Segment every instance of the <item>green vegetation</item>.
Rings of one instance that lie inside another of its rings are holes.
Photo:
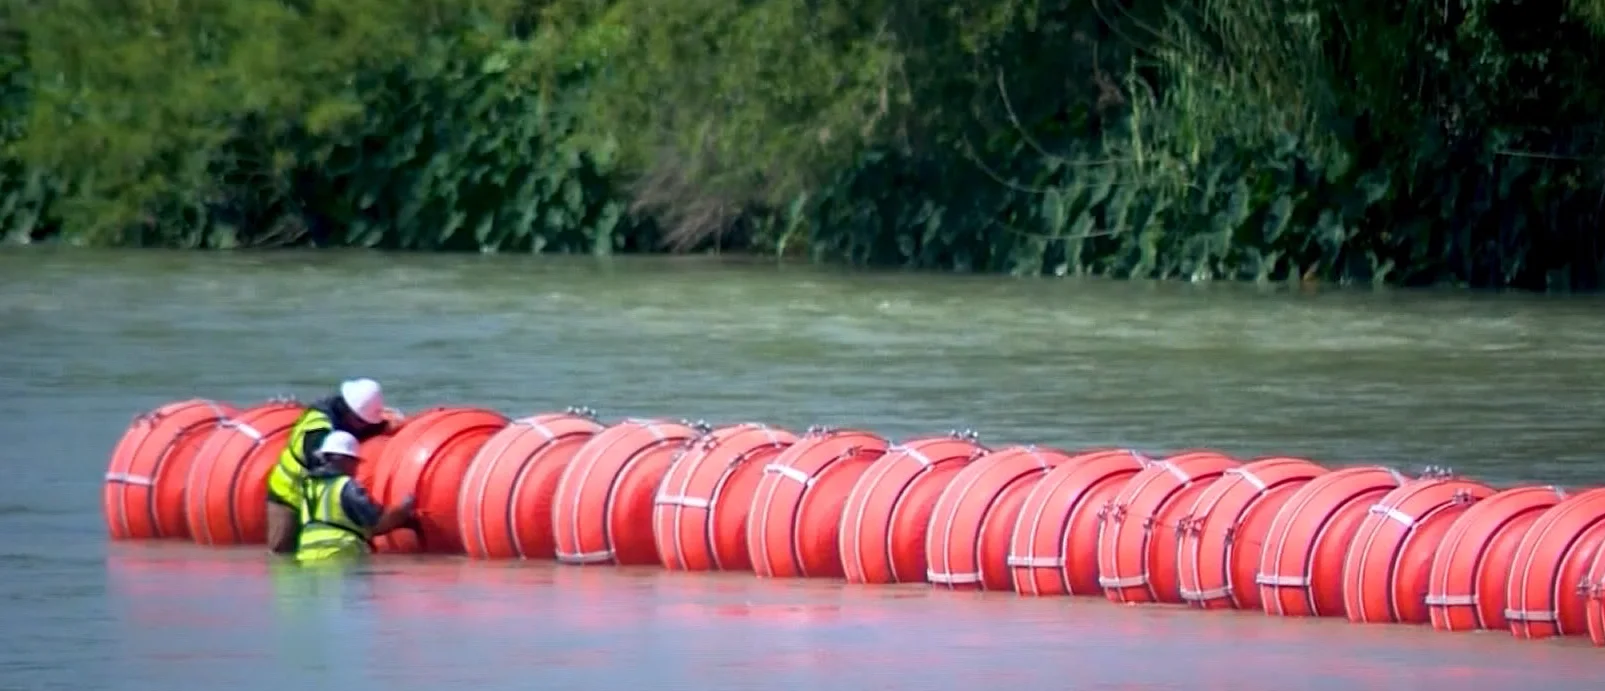
[[[594,252],[731,249],[867,264],[961,270],[1206,279],[1365,281],[1561,290],[1599,288],[1605,263],[1605,59],[1605,0],[1322,0],[959,0],[945,5],[894,0],[56,0],[17,1],[0,8],[0,231],[13,241],[227,248],[306,244],[492,251]]]

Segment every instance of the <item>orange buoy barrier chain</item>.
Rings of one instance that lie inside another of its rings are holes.
[[[924,582],[928,566],[925,543],[931,515],[939,496],[960,469],[989,452],[974,430],[953,430],[944,435],[912,439],[891,447],[862,474],[846,499],[838,531],[839,550],[845,579],[854,583]]]
[[[1537,519],[1516,548],[1513,567],[1507,586],[1505,618],[1513,635],[1519,638],[1542,638],[1554,636],[1587,635],[1586,595],[1578,593],[1595,555],[1605,540],[1605,487],[1575,494],[1549,508]]]
[[[1586,617],[1589,637],[1595,646],[1605,647],[1605,550],[1599,550],[1596,554],[1583,583],[1579,584],[1579,591],[1588,597],[1586,607]]]
[[[584,444],[604,428],[593,410],[573,406],[562,413],[530,416],[514,420],[484,443],[464,471],[458,498],[458,532],[463,536],[464,550],[470,558],[554,558],[556,545],[552,537],[552,508],[558,477]]]
[[[384,472],[376,476],[376,494],[382,503],[391,504],[412,495],[416,500],[418,528],[394,531],[373,541],[377,549],[390,552],[424,552],[454,554],[464,553],[463,527],[458,515],[459,499],[466,472],[481,448],[498,432],[506,428],[510,421],[500,413],[489,409],[469,407],[445,407],[423,412],[403,426],[384,446]]]
[[[653,532],[652,514],[657,487],[684,445],[712,431],[706,422],[630,418],[602,430],[583,445],[559,477],[552,509],[557,561],[573,564],[660,564]]]
[[[752,568],[746,542],[747,514],[766,464],[797,441],[795,433],[758,423],[743,423],[712,430],[677,452],[655,493],[653,513],[653,536],[663,567],[675,570],[728,570]]]
[[[1098,564],[1098,536],[1105,509],[1131,478],[1154,463],[1153,459],[1131,450],[1106,449],[1085,452],[1049,471],[1026,498],[1013,533],[1007,563],[1012,570],[1016,592],[1024,596],[1102,594]]]
[[[184,514],[184,484],[199,447],[209,433],[237,412],[228,404],[204,399],[192,399],[165,405],[135,417],[114,450],[104,477],[103,501],[108,532],[115,539],[183,538],[189,536]]]
[[[1099,583],[1108,599],[1115,602],[1184,602],[1180,585],[1175,577],[1183,522],[1177,520],[1196,500],[1197,495],[1229,469],[1240,466],[1239,462],[1217,452],[1200,451],[1179,454],[1153,463],[1132,477],[1120,493],[1105,507],[1099,533]]]
[[[1202,492],[1176,527],[1181,536],[1177,567],[1180,597],[1192,606],[1207,609],[1219,608],[1260,609],[1258,586],[1254,581],[1261,551],[1276,513],[1296,489],[1328,470],[1303,459],[1271,456],[1229,469]]]
[[[191,537],[199,543],[213,545],[256,544],[266,540],[266,480],[286,442],[290,429],[303,410],[301,404],[282,400],[274,400],[246,410],[219,425],[208,437],[196,455],[205,461],[193,464],[186,480],[185,511]]]
[[[799,434],[753,421],[716,427],[701,421],[632,417],[609,423],[584,406],[511,420],[493,409],[437,406],[411,414],[386,408],[389,431],[363,441],[356,477],[382,504],[417,497],[418,523],[374,540],[379,552],[429,552],[483,559],[550,559],[569,564],[650,565],[682,571],[747,570],[768,578],[835,578],[858,584],[926,582],[947,589],[1008,590],[1022,596],[1102,596],[1117,603],[1184,603],[1194,608],[1258,610],[1268,615],[1345,617],[1352,622],[1428,624],[1438,631],[1507,630],[1514,638],[1585,637],[1605,648],[1605,488],[1570,493],[1552,485],[1498,489],[1434,466],[1410,476],[1381,464],[1329,469],[1303,458],[1271,457],[1245,462],[1202,449],[1155,457],[1121,447],[1064,451],[1034,444],[988,448],[972,429],[893,442],[866,430],[813,426]],[[304,406],[291,397],[275,397],[248,409],[199,398],[173,402],[135,416],[109,457],[102,490],[103,517],[111,540],[185,538],[203,545],[261,544],[265,535],[266,480]]]
[[[1268,540],[1261,550],[1260,569],[1256,577],[1265,613],[1278,616],[1338,616],[1343,615],[1342,566],[1359,525],[1375,501],[1407,480],[1397,469],[1381,466],[1362,466],[1337,470],[1318,476],[1298,489],[1273,520]]]
[[[929,563],[926,580],[951,589],[1016,590],[1008,560],[1012,533],[1031,490],[1053,469],[1067,462],[1075,462],[1075,457],[1063,451],[1047,447],[1011,446],[985,455],[961,469],[937,499],[927,530],[926,547]]]
[[[1504,615],[1508,581],[1513,568],[1516,549],[1528,530],[1543,512],[1566,498],[1567,492],[1555,486],[1528,486],[1508,489],[1488,497],[1467,509],[1451,525],[1433,557],[1425,600],[1433,628],[1442,631],[1464,631],[1484,629],[1505,629],[1509,625]]]
[[[746,536],[747,549],[756,575],[773,578],[844,577],[838,534],[841,516],[852,488],[876,459],[882,458],[891,443],[872,432],[815,425],[766,465],[750,505]]]
[[[1430,616],[1426,600],[1431,563],[1453,521],[1474,504],[1496,493],[1490,486],[1457,477],[1447,468],[1429,468],[1418,478],[1404,483],[1371,505],[1357,532],[1355,542],[1349,546],[1343,568],[1343,589],[1346,613],[1350,621],[1358,623],[1428,623]]]

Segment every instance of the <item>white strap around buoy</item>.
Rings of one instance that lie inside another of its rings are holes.
[[[584,564],[608,562],[613,560],[615,555],[612,549],[578,554],[559,554],[559,560],[575,564]]]
[[[221,424],[237,430],[248,437],[257,442],[263,441],[264,435],[248,423],[241,422],[230,419]]]
[[[929,467],[934,465],[934,461],[918,449],[912,448],[905,448],[903,451],[907,456],[912,458],[921,464],[922,467]]]
[[[1100,576],[1098,580],[1100,586],[1106,588],[1116,588],[1139,587],[1149,585],[1148,575],[1145,573],[1135,576],[1119,578],[1106,577]]]
[[[1232,592],[1229,588],[1222,587],[1204,590],[1181,589],[1180,594],[1184,600],[1193,601],[1201,601],[1225,598],[1231,596]]]
[[[814,478],[801,470],[787,465],[770,463],[764,467],[764,472],[781,475],[781,476],[795,481],[807,487],[811,487],[814,482]]]
[[[759,425],[759,427],[763,432],[771,445],[779,446],[782,443],[780,439],[776,434],[774,428],[767,425]],[[709,437],[710,441],[713,437]]]
[[[1019,556],[1010,554],[1006,560],[1006,565],[1011,567],[1026,568],[1059,568],[1066,565],[1066,560],[1062,557],[1047,557]]]
[[[1425,604],[1431,606],[1435,605],[1440,606],[1474,606],[1479,603],[1476,595],[1427,595],[1424,600]]]
[[[1237,467],[1226,470],[1226,474],[1233,475],[1241,478],[1245,481],[1252,485],[1258,490],[1263,491],[1269,486],[1259,478],[1253,472],[1241,467]]]
[[[1393,507],[1380,504],[1373,504],[1367,511],[1372,514],[1382,515],[1397,522],[1406,527],[1411,527],[1416,523],[1416,518],[1405,513]]]
[[[1167,460],[1158,462],[1166,469],[1167,472],[1180,481],[1184,483],[1190,482],[1193,479],[1175,464]]]
[[[549,440],[554,439],[556,435],[550,430],[544,422],[540,422],[533,416],[515,420],[510,424],[526,427],[541,434]]]
[[[1311,579],[1306,576],[1284,576],[1264,574],[1257,574],[1255,580],[1256,584],[1261,585],[1284,587],[1308,587],[1311,583]]]
[[[981,582],[981,574],[977,572],[952,574],[938,572],[933,570],[927,570],[927,580],[934,584],[958,585],[965,584],[976,584]]]
[[[706,509],[711,507],[711,500],[702,498],[683,495],[658,494],[653,501],[657,505],[667,505],[701,509]]]
[[[1558,612],[1555,610],[1532,610],[1510,609],[1507,608],[1504,613],[1506,619],[1512,621],[1545,622],[1554,622],[1558,620]]]
[[[126,484],[141,486],[153,486],[154,482],[151,477],[142,475],[134,475],[126,473],[121,473],[107,472],[105,478],[108,482],[112,482]]]

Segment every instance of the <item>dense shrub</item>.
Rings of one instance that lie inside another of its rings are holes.
[[[1562,289],[1598,287],[1605,249],[1597,238],[1605,197],[1600,26],[1605,3],[1497,0],[1355,2],[1299,0],[967,0],[938,7],[901,0],[545,0],[194,0],[157,4],[59,0],[0,8],[0,230],[9,240],[221,248],[309,244],[421,249],[598,252],[725,248],[857,263],[959,270],[1207,279],[1366,281]]]

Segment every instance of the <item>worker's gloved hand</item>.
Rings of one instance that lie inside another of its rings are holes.
[[[402,500],[399,508],[403,511],[410,513],[415,512],[416,500],[414,495],[409,495]]]

